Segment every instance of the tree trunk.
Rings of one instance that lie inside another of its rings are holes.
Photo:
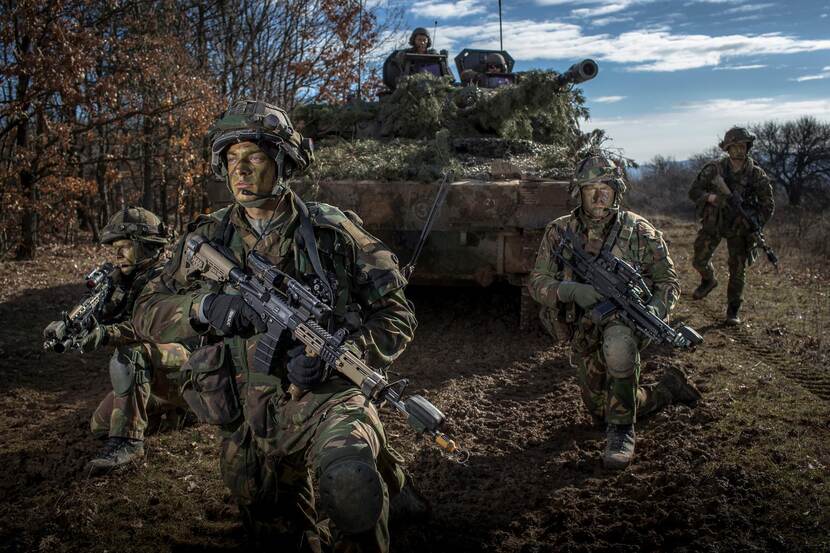
[[[153,148],[152,133],[152,126],[150,118],[146,116],[144,117],[143,132],[142,159],[142,180],[143,184],[142,191],[142,205],[146,210],[155,211],[152,171],[152,152]]]

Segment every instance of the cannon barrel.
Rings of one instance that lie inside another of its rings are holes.
[[[598,65],[593,59],[586,59],[572,65],[567,71],[557,76],[557,83],[561,86],[569,84],[578,84],[592,79],[596,77],[598,73]]]

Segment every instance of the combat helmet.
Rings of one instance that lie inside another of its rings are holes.
[[[623,196],[627,190],[624,171],[618,163],[603,153],[591,153],[579,163],[575,172],[572,187],[572,195],[576,201],[577,207],[581,207],[582,197],[580,192],[582,187],[591,184],[602,183],[611,187],[615,192],[614,202],[610,209],[615,211],[619,210]]]
[[[313,145],[310,139],[304,139],[294,128],[285,110],[263,101],[242,99],[233,103],[211,127],[208,136],[211,152],[211,168],[215,175],[221,178],[227,178],[226,149],[233,144],[244,142],[254,142],[274,160],[277,166],[277,173],[280,180],[289,178],[292,174],[299,173],[306,169],[313,161]]]
[[[409,38],[408,44],[413,47],[415,46],[415,39],[418,35],[422,35],[426,36],[427,40],[427,48],[430,48],[432,44],[431,38],[429,33],[426,29],[422,27],[418,27],[413,30]]]
[[[168,237],[163,223],[158,216],[146,209],[139,207],[128,207],[114,214],[102,230],[101,235],[101,244],[108,245],[116,241],[126,239],[146,244],[151,248],[165,246],[168,242]]]
[[[743,127],[736,126],[729,129],[725,134],[723,140],[719,143],[719,147],[726,152],[732,144],[747,143],[747,151],[750,150],[756,137]]]

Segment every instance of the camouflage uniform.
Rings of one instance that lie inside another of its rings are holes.
[[[122,277],[104,311],[103,322],[110,322],[102,327],[106,336],[105,343],[117,347],[110,361],[110,371],[113,388],[101,402],[93,414],[90,423],[91,431],[98,437],[117,437],[142,440],[150,418],[174,413],[177,408],[184,409],[186,405],[178,392],[178,387],[167,377],[179,370],[189,355],[189,350],[180,343],[144,343],[136,334],[130,319],[136,297],[147,282],[159,274],[161,266],[155,265],[130,277]]]
[[[200,305],[209,292],[236,293],[190,275],[183,255],[187,235],[178,244],[162,274],[147,286],[138,301],[133,320],[141,337],[162,342],[203,335],[212,345],[195,353],[189,366],[194,379],[228,372],[226,382],[214,388],[214,398],[201,396],[212,404],[206,410],[223,431],[220,464],[222,477],[238,504],[246,526],[255,537],[277,545],[314,551],[331,540],[336,550],[387,551],[389,542],[388,521],[389,498],[405,484],[399,457],[388,445],[377,411],[352,383],[335,373],[296,400],[288,392],[286,344],[272,370],[267,375],[254,369],[253,356],[260,337],[224,336],[198,321]],[[412,338],[417,321],[402,291],[406,282],[399,271],[396,257],[378,240],[364,231],[356,217],[324,204],[308,204],[309,215],[324,270],[336,287],[334,307],[335,326],[349,330],[348,344],[372,366],[385,368],[399,355]],[[311,284],[316,276],[299,234],[298,199],[292,191],[282,188],[282,201],[286,206],[261,232],[252,225],[240,203],[195,221],[188,230],[225,246],[243,268],[250,250],[258,251],[287,274]],[[310,470],[319,478],[322,508],[329,523],[318,523]],[[284,114],[280,109],[268,106],[266,112]]]
[[[700,274],[704,282],[715,282],[715,271],[710,259],[722,239],[726,239],[729,256],[728,260],[729,276],[727,291],[727,303],[736,313],[741,304],[746,280],[746,267],[755,261],[755,245],[747,221],[731,211],[726,198],[721,194],[713,181],[720,175],[732,191],[740,193],[746,205],[751,206],[759,216],[762,226],[771,218],[774,208],[773,190],[769,178],[751,157],[747,157],[745,166],[738,174],[733,171],[728,157],[705,164],[690,188],[689,196],[696,204],[696,210],[701,226],[694,244],[693,266]],[[716,206],[706,201],[709,194],[717,194],[718,198]]]
[[[557,289],[561,281],[574,279],[570,269],[559,267],[552,253],[559,243],[562,230],[568,228],[585,241],[585,250],[596,255],[607,241],[614,255],[640,268],[654,295],[652,302],[662,316],[667,316],[676,303],[680,291],[676,272],[661,234],[645,219],[631,212],[611,213],[605,220],[598,222],[588,219],[579,209],[555,220],[546,227],[529,283],[530,295],[542,305],[541,318],[546,329],[561,340],[570,341],[572,350],[571,363],[576,367],[583,400],[592,416],[612,424],[633,424],[637,417],[655,412],[672,401],[672,394],[662,386],[639,386],[640,365],[640,351],[649,343],[621,321],[614,319],[600,327],[593,324],[590,317],[574,303],[563,303],[557,299]]]

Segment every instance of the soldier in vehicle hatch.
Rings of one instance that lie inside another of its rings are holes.
[[[244,268],[250,251],[256,251],[287,274],[314,289],[328,289],[336,326],[350,330],[343,345],[374,366],[386,367],[399,356],[412,338],[417,322],[403,291],[406,283],[393,254],[381,242],[361,228],[359,218],[326,204],[305,204],[287,185],[289,177],[304,170],[313,160],[311,143],[295,131],[285,111],[263,101],[239,100],[214,123],[210,135],[212,168],[226,183],[235,200],[231,206],[196,220],[174,249],[172,259],[139,297],[133,319],[138,333],[146,339],[165,341],[201,336],[209,344],[194,353],[185,371],[190,373],[197,399],[202,408],[193,411],[222,429],[220,469],[225,483],[238,505],[246,528],[258,540],[272,547],[316,551],[329,546],[338,551],[388,551],[389,545],[388,515],[397,501],[420,502],[400,467],[401,459],[389,446],[376,409],[357,387],[288,336],[281,340],[267,369],[252,360],[266,325],[231,285],[222,285],[190,270],[184,250],[189,238],[200,235]],[[315,505],[312,470],[319,481],[320,517]],[[293,384],[302,394],[289,393]]]
[[[698,300],[707,296],[718,284],[711,258],[722,239],[727,239],[729,278],[727,288],[726,323],[730,325],[740,324],[740,310],[746,279],[746,268],[756,260],[757,241],[748,221],[729,205],[728,197],[737,193],[742,200],[744,210],[763,227],[770,219],[774,210],[774,200],[772,186],[765,172],[748,154],[756,137],[741,127],[733,127],[727,131],[719,147],[728,154],[719,160],[709,162],[703,167],[693,183],[689,192],[690,199],[696,203],[696,211],[702,225],[694,242],[693,265],[701,276],[701,283],[693,293],[693,298]]]
[[[383,66],[383,82],[390,90],[394,90],[401,79],[408,76],[426,72],[436,77],[452,77],[447,61],[447,53],[445,49],[439,52],[431,48],[432,42],[430,35],[425,28],[419,27],[412,31],[409,40],[410,48],[393,51],[386,59]]]
[[[647,308],[656,316],[667,319],[680,294],[678,279],[661,233],[642,217],[619,208],[626,186],[623,171],[615,161],[601,154],[592,154],[579,164],[575,174],[574,191],[578,206],[573,212],[555,220],[546,227],[529,283],[529,291],[534,300],[542,304],[541,318],[548,332],[571,344],[570,363],[576,367],[584,404],[596,422],[607,425],[607,443],[602,459],[608,469],[623,469],[632,462],[635,445],[635,424],[637,418],[654,412],[671,403],[677,402],[694,405],[701,396],[678,369],[668,368],[660,382],[652,386],[640,386],[640,352],[649,342],[642,335],[616,317],[595,325],[590,309],[604,298],[591,285],[576,281],[572,271],[558,262],[553,255],[566,228],[575,234],[589,254],[598,255],[603,249],[639,268],[653,294]]]
[[[113,390],[102,400],[91,419],[91,430],[97,437],[108,438],[104,449],[86,465],[91,475],[102,474],[126,465],[144,456],[144,434],[151,419],[167,413],[172,419],[184,416],[186,405],[178,392],[177,385],[166,376],[177,371],[189,356],[189,349],[180,343],[159,343],[147,342],[138,337],[130,320],[135,301],[145,284],[160,272],[160,256],[168,240],[161,220],[154,214],[140,207],[130,207],[116,213],[102,230],[101,243],[113,248],[115,255],[114,290],[104,306],[102,316],[83,340],[82,351],[91,351],[110,345],[117,347],[108,365]],[[63,321],[54,321],[45,328],[44,335],[47,339],[59,337]]]

